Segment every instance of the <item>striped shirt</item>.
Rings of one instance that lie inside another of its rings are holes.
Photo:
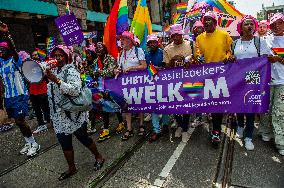
[[[19,59],[16,63],[14,59],[12,57],[7,60],[0,58],[0,75],[2,78],[5,90],[4,96],[5,98],[9,98],[16,97],[22,95],[28,95],[28,90],[24,82],[24,79],[19,71],[20,70],[23,63],[19,57]]]

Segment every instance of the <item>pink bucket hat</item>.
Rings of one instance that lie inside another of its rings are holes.
[[[50,54],[51,57],[52,55],[56,49],[60,49],[64,51],[64,53],[68,56],[68,60],[71,64],[72,59],[71,54],[71,49],[68,47],[64,45],[59,45],[54,48],[52,50]]]
[[[152,35],[148,35],[147,38],[147,42],[152,41],[158,41],[159,40],[157,35],[155,34],[150,34]]]
[[[237,26],[237,30],[239,34],[241,34],[242,28],[241,28],[244,21],[248,19],[254,20],[253,21],[255,25],[255,28],[254,33],[257,31],[258,23],[256,19],[252,16],[251,15],[247,15],[245,16],[238,22]]]
[[[206,17],[210,17],[215,20],[216,20],[217,23],[217,18],[216,14],[212,11],[207,11],[209,12],[206,12],[202,19],[202,23],[204,23],[204,18]]]
[[[133,43],[134,44],[135,44],[134,35],[134,34],[128,31],[125,31],[122,33],[123,34],[118,37],[120,39],[123,37],[130,39]]]
[[[198,20],[198,21],[195,22],[192,27],[192,31],[196,30],[195,29],[195,28],[200,27],[204,27],[203,23],[202,22]]]
[[[93,51],[91,52],[96,52],[96,48],[94,44],[90,44],[87,48],[86,46],[86,50]]]
[[[27,52],[23,51],[19,51],[18,54],[22,61],[27,61],[25,60],[30,59],[30,56]]]
[[[7,42],[0,42],[0,47],[3,47],[9,49],[9,46]]]
[[[284,22],[284,17],[283,13],[282,13],[278,12],[280,13],[275,13],[270,19],[270,25],[271,25],[276,21],[279,19],[282,19]]]
[[[175,24],[171,26],[170,27],[170,35],[177,34],[183,35],[184,33],[182,27],[182,25],[180,24]]]
[[[261,25],[265,25],[269,26],[269,24],[267,20],[262,20],[258,23],[259,27]]]

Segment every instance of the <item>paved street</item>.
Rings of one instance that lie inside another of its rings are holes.
[[[27,188],[32,187],[132,187],[176,187],[180,188],[187,187],[207,187],[218,186],[218,180],[222,164],[224,147],[222,146],[217,149],[213,149],[208,142],[208,125],[204,125],[188,130],[191,134],[190,140],[186,143],[182,143],[180,139],[171,137],[172,133],[164,136],[155,143],[150,143],[144,139],[136,136],[125,142],[120,142],[120,135],[115,135],[110,139],[97,145],[99,149],[107,159],[104,168],[97,172],[93,171],[92,166],[94,160],[90,152],[74,139],[75,153],[75,159],[79,172],[70,179],[60,182],[56,179],[67,167],[60,146],[56,144],[56,140],[52,130],[36,137],[43,146],[40,155],[28,160],[24,157],[17,154],[18,150],[21,146],[22,141],[19,136],[17,128],[0,134],[1,140],[1,168],[0,187],[14,188],[23,187]],[[255,136],[255,151],[248,152],[243,148],[240,140],[235,140],[234,145],[233,160],[230,161],[232,165],[229,171],[228,185],[235,187],[272,187],[279,188],[284,186],[284,171],[283,158],[275,150],[272,142],[268,143],[261,141],[259,137]],[[92,135],[95,140],[98,134]],[[113,125],[117,122],[111,121]]]

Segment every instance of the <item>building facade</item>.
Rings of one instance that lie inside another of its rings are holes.
[[[36,47],[45,48],[46,37],[55,36],[59,41],[62,40],[53,20],[57,17],[65,14],[65,8],[66,0],[0,0],[0,20],[3,22],[8,24],[12,36],[19,50],[25,50],[31,53]],[[104,26],[115,0],[69,0],[70,9],[75,15],[82,28],[83,31],[97,31],[98,35],[98,41],[102,41]],[[154,31],[161,31],[164,20],[163,2],[168,0],[147,0],[148,6],[151,16]],[[129,19],[133,18],[137,2],[137,0],[128,0],[129,14]]]
[[[284,1],[282,5],[275,6],[273,2],[272,6],[264,7],[266,6],[262,5],[262,9],[261,11],[257,13],[257,19],[260,20],[269,20],[274,14],[278,12],[282,12],[283,14],[284,10]]]

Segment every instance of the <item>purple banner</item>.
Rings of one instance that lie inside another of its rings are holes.
[[[165,114],[209,113],[264,113],[268,111],[270,90],[269,91],[270,74],[270,64],[265,57],[261,58],[254,58],[238,60],[236,63],[229,63],[226,65],[222,63],[214,63],[199,65],[192,65],[189,69],[177,68],[159,70],[158,74],[154,78],[148,75],[147,71],[141,71],[133,72],[120,76],[117,80],[113,79],[105,80],[105,88],[119,95],[124,96],[128,104],[128,112],[143,112]]]
[[[84,39],[83,32],[82,34],[81,28],[74,14],[72,13],[57,18],[56,20],[55,18],[55,22],[62,36],[64,41],[67,46],[71,46],[74,44],[78,44],[80,45]]]

